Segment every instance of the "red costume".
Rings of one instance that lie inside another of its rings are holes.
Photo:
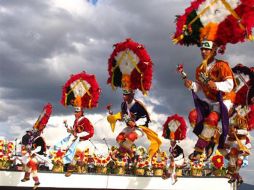
[[[35,136],[32,143],[32,147],[30,151],[30,155],[28,159],[28,161],[25,166],[25,173],[24,178],[20,181],[24,182],[30,180],[30,175],[32,172],[33,179],[35,183],[33,189],[37,189],[37,188],[39,185],[40,184],[37,172],[40,161],[41,162],[45,161],[44,159],[44,155],[46,151],[46,144],[44,140],[41,136],[39,136],[38,132],[36,132],[33,134],[37,136]]]
[[[89,134],[87,134],[80,136],[80,141],[84,141],[90,139],[94,134],[94,128],[90,121],[85,117],[84,116],[79,118],[74,121],[73,130],[78,134],[83,132],[87,132]]]
[[[75,107],[75,120],[72,128],[68,128],[66,122],[64,122],[68,132],[72,134],[67,137],[66,141],[69,141],[70,145],[67,148],[67,152],[63,159],[64,164],[69,164],[65,176],[67,177],[71,175],[73,170],[75,169],[76,161],[74,157],[77,147],[80,141],[89,140],[94,134],[94,127],[90,122],[83,114],[83,109],[90,109],[97,106],[100,93],[100,89],[95,77],[95,75],[90,75],[84,71],[75,75],[71,75],[70,79],[66,82],[63,88],[61,103],[65,106],[71,105]],[[69,140],[72,138],[72,141]]]
[[[30,179],[30,175],[32,172],[34,182],[35,182],[33,189],[37,189],[40,183],[39,180],[37,173],[38,167],[41,162],[51,170],[53,166],[51,160],[47,158],[46,151],[46,143],[42,136],[40,136],[40,135],[46,126],[52,112],[52,105],[48,102],[44,107],[42,112],[33,127],[33,130],[29,131],[27,131],[27,134],[23,136],[22,141],[22,145],[26,147],[26,151],[28,152],[23,155],[22,161],[25,166],[25,175],[23,179],[20,181],[24,182],[29,180]]]

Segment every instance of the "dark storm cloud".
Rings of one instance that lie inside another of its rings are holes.
[[[14,113],[21,117],[37,117],[46,102],[51,102],[54,107],[54,115],[71,113],[73,109],[65,109],[60,104],[62,86],[70,75],[84,70],[89,73],[95,74],[102,90],[98,108],[88,112],[91,113],[105,113],[104,107],[109,103],[113,104],[114,111],[118,111],[121,100],[121,90],[119,89],[114,93],[106,82],[108,77],[107,66],[108,59],[113,50],[112,45],[129,37],[138,42],[144,44],[154,63],[153,84],[148,97],[159,99],[159,104],[153,109],[157,113],[163,113],[167,115],[174,113],[185,115],[193,105],[190,92],[183,87],[183,83],[180,77],[176,72],[176,65],[182,62],[189,77],[193,80],[195,67],[201,62],[200,51],[195,47],[183,47],[172,44],[170,37],[175,31],[175,15],[183,13],[189,2],[181,1],[167,1],[163,0],[149,1],[143,0],[135,1],[101,1],[94,7],[89,7],[95,12],[82,15],[76,15],[62,8],[54,7],[47,1],[31,1],[2,1],[0,15],[1,30],[0,35],[0,68],[0,101],[15,105]],[[251,65],[251,57],[253,44],[248,43],[235,46],[229,46],[224,57],[229,59],[233,55],[243,54],[246,65]],[[0,117],[1,121],[6,120],[6,117]]]

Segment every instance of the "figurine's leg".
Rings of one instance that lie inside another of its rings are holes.
[[[76,162],[74,158],[73,159],[69,165],[68,164],[67,170],[65,174],[66,178],[67,177],[71,176],[74,171],[75,171],[76,167],[75,168]]]
[[[38,161],[36,157],[37,156],[33,156],[29,161],[27,165],[30,169],[29,170],[31,174],[32,172],[32,176],[35,183],[34,184],[33,190],[34,188],[34,190],[37,189],[40,184],[37,172],[38,168]]]
[[[235,182],[237,178],[236,172],[237,164],[238,156],[238,152],[237,148],[233,147],[230,149],[229,156],[229,161],[228,168],[227,177],[228,177],[231,179],[227,182],[231,183]]]
[[[188,157],[192,160],[196,160],[200,159],[201,154],[202,155],[205,148],[210,142],[212,137],[214,137],[217,127],[219,119],[219,114],[216,112],[212,112],[205,118],[204,123],[204,127],[195,146],[195,151]]]
[[[126,153],[127,151],[128,150],[124,147],[123,143],[124,143],[126,139],[125,134],[126,133],[122,132],[121,133],[120,132],[116,138],[116,140],[119,145],[119,151],[122,153]]]
[[[24,177],[21,181],[21,182],[25,182],[29,180],[30,180],[30,174],[32,170],[31,166],[33,161],[31,160],[33,159],[30,159],[25,166],[25,170],[24,168],[25,172]]]
[[[209,141],[202,139],[204,138],[199,138],[196,144],[194,149],[195,149],[193,153],[189,155],[189,159],[192,160],[198,160],[200,159],[202,154],[203,154],[204,150],[204,149],[209,143]]]
[[[190,111],[188,118],[190,123],[193,128],[197,125],[198,113],[196,109],[194,109]]]
[[[30,176],[31,170],[26,164],[25,166],[25,172],[24,177],[21,181],[21,182],[25,182],[30,180]]]
[[[243,180],[239,173],[239,171],[243,163],[243,159],[240,157],[239,157],[236,164],[236,168],[235,172],[236,178],[238,183],[241,184],[243,183]]]
[[[116,139],[119,144],[119,151],[122,153],[128,153],[130,156],[131,157],[133,156],[132,145],[133,145],[135,140],[138,138],[138,134],[133,130],[132,129],[128,129],[128,131],[126,128],[125,132],[121,132],[117,137]]]
[[[134,131],[131,132],[127,134],[126,135],[126,139],[127,139],[133,142],[136,140],[137,140],[138,136],[138,134]]]
[[[120,132],[116,138],[117,143],[119,144],[124,141],[126,137],[125,138],[125,134],[126,133],[122,132],[121,133]]]
[[[34,190],[37,189],[40,184],[38,176],[37,169],[36,170],[32,170],[33,179],[35,183],[34,184],[33,190],[34,188]]]

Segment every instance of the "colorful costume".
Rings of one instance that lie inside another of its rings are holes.
[[[229,183],[230,182],[234,182],[236,180],[240,183],[242,183],[242,180],[239,174],[239,171],[243,163],[243,161],[244,157],[248,156],[250,153],[251,144],[249,142],[248,134],[248,129],[247,112],[243,115],[239,114],[241,113],[237,113],[231,118],[230,127],[230,128],[227,140],[225,144],[225,149],[227,146],[228,150],[228,156],[229,160],[228,169],[228,176],[230,179]]]
[[[126,39],[126,41],[118,43],[114,45],[115,48],[111,55],[109,59],[108,66],[109,75],[108,82],[112,88],[119,87],[123,89],[123,95],[124,101],[121,106],[121,112],[114,114],[109,115],[107,119],[111,125],[112,130],[114,133],[115,124],[117,120],[124,120],[127,126],[117,137],[116,139],[120,146],[120,151],[127,152],[133,157],[133,153],[131,147],[135,140],[144,133],[146,134],[148,138],[151,142],[151,145],[148,151],[151,158],[158,149],[161,143],[156,133],[147,127],[150,120],[149,115],[146,109],[142,103],[134,99],[134,90],[139,89],[143,94],[147,94],[150,89],[152,80],[152,62],[148,54],[143,45],[139,44],[135,42],[130,39]]]
[[[232,107],[235,99],[234,86],[233,73],[231,69],[227,63],[223,61],[216,60],[208,65],[206,69],[207,76],[210,80],[214,81],[217,88],[217,90],[210,89],[204,81],[202,76],[205,72],[201,69],[202,65],[199,66],[196,71],[196,82],[193,82],[191,88],[194,92],[203,91],[205,95],[205,99],[203,101],[207,103],[208,108],[203,115],[204,117],[203,122],[203,126],[197,126],[197,129],[195,129],[196,125],[198,125],[198,114],[196,109],[191,111],[189,116],[190,122],[194,125],[194,130],[199,137],[199,138],[195,146],[195,153],[203,154],[204,148],[207,147],[211,140],[219,130],[222,131],[223,129],[218,129],[218,122],[220,118],[221,112],[221,106],[226,106],[226,112],[221,114],[226,114],[228,119],[228,113]],[[222,101],[219,103],[219,92],[223,95],[221,96]]]
[[[60,142],[54,146],[54,149],[59,149],[63,147],[63,146],[67,146],[66,154],[63,159],[64,164],[69,164],[65,176],[67,177],[71,175],[75,168],[76,162],[74,158],[76,150],[78,146],[79,142],[83,141],[88,140],[94,135],[94,128],[90,121],[83,115],[83,109],[87,108],[90,109],[97,106],[100,93],[100,89],[94,75],[90,75],[84,72],[75,75],[71,75],[70,79],[66,82],[63,88],[61,103],[65,106],[71,105],[75,107],[75,120],[72,128],[69,128],[65,120],[64,123],[67,130],[70,134]]]
[[[220,53],[224,53],[227,43],[231,43],[233,44],[247,40],[252,39],[252,28],[254,23],[253,8],[251,4],[244,1],[236,1],[232,0],[224,1],[212,1],[208,0],[202,1],[196,0],[191,3],[191,6],[186,9],[184,14],[177,17],[176,27],[176,31],[173,37],[173,42],[182,45],[196,45],[200,47],[202,52],[203,60],[196,72],[196,81],[191,84],[190,83],[185,73],[185,86],[192,90],[196,109],[189,114],[190,123],[195,126],[194,133],[200,137],[196,144],[194,154],[190,155],[190,159],[198,159],[202,153],[204,149],[209,143],[212,137],[216,138],[216,131],[219,131],[219,148],[223,148],[228,131],[229,118],[230,112],[235,100],[234,88],[236,87],[232,72],[229,66],[225,61],[215,60],[214,57],[218,51]],[[199,99],[195,93],[200,90],[203,91],[206,97],[205,102]],[[217,125],[220,118],[222,122],[222,128],[218,130]],[[208,56],[208,50],[210,51]]]
[[[46,143],[43,137],[41,136],[39,131],[34,131],[33,134],[32,145],[30,150],[28,150],[28,155],[24,156],[27,158],[22,160],[25,161],[25,173],[24,178],[20,181],[24,182],[29,180],[30,179],[30,175],[32,172],[33,179],[35,183],[34,185],[34,189],[36,189],[39,185],[40,184],[37,172],[38,168],[40,164],[44,164],[46,166],[51,170],[53,166],[50,159],[47,157],[46,152],[47,148],[46,147]]]
[[[179,116],[178,114],[174,114],[174,115],[169,116],[163,125],[163,132],[162,136],[166,139],[170,139],[170,146],[169,151],[170,155],[169,164],[168,162],[169,167],[167,171],[165,172],[164,177],[165,178],[171,177],[173,185],[177,180],[176,170],[182,168],[184,164],[184,153],[182,148],[178,145],[177,145],[176,141],[184,140],[186,137],[187,126],[185,121],[183,117]]]
[[[174,144],[176,145],[170,147],[169,150],[170,154],[173,156],[175,164],[176,164],[176,168],[177,167],[179,166],[179,167],[183,166],[184,162],[184,153],[182,148],[177,144]]]
[[[63,163],[65,164],[69,164],[68,168],[66,169],[68,170],[66,175],[69,176],[75,169],[76,161],[74,158],[76,150],[78,149],[79,143],[80,142],[87,140],[89,140],[94,134],[94,128],[93,126],[88,119],[84,116],[82,111],[82,115],[78,116],[75,120],[72,129],[68,128],[68,126],[66,126],[68,129],[70,133],[67,137],[60,142],[60,144],[55,145],[55,147],[53,148],[58,149],[63,148],[61,145],[65,146],[67,151],[64,157],[63,158]]]
[[[189,156],[190,159],[195,160],[200,159],[202,153],[205,147],[208,158],[213,150],[214,143],[218,142],[218,148],[222,153],[227,147],[229,151],[223,154],[229,158],[229,166],[228,170],[231,178],[229,182],[237,180],[240,184],[242,181],[237,173],[242,164],[241,154],[248,154],[247,129],[250,128],[245,116],[240,116],[238,112],[234,117],[235,107],[239,106],[243,107],[249,104],[254,93],[252,68],[246,68],[242,64],[233,69],[234,75],[228,64],[224,61],[217,60],[214,58],[217,52],[224,53],[227,43],[235,44],[241,42],[254,39],[252,34],[254,23],[254,13],[253,1],[240,1],[230,0],[224,1],[196,0],[191,3],[191,6],[185,9],[185,13],[177,18],[176,27],[176,32],[173,37],[173,42],[182,45],[197,45],[201,48],[202,62],[196,71],[196,81],[192,82],[187,79],[187,75],[183,71],[182,66],[178,69],[184,80],[184,85],[193,91],[192,92],[196,109],[190,112],[189,119],[192,126],[194,126],[194,132],[199,138],[196,144],[194,153]],[[195,93],[200,90],[204,91],[205,97],[205,101],[199,99]],[[217,126],[219,118],[221,121],[221,129]]]
[[[30,158],[28,162],[25,167],[25,176],[23,180],[21,181],[26,181],[30,179],[30,173],[34,174],[33,175],[33,180],[35,181],[35,185],[39,185],[40,184],[39,179],[37,173],[37,171],[39,163],[40,158],[46,153],[46,144],[44,140],[41,136],[36,136],[38,137],[35,137],[32,143],[32,150],[31,148]]]
[[[136,124],[148,127],[148,123],[150,122],[150,117],[146,109],[143,104],[139,101],[135,99],[134,100],[134,101],[130,103],[130,104],[124,101],[121,105],[121,113],[123,116],[124,117],[128,118],[135,120]]]
[[[135,121],[136,126],[143,126],[148,127],[148,124],[150,120],[149,116],[145,108],[142,103],[141,103],[135,99],[130,103],[130,104],[126,102],[123,102],[121,106],[121,114],[127,126],[118,135],[116,139],[116,140],[120,145],[125,146],[126,146],[127,150],[131,150],[132,142],[133,142],[139,137],[143,135],[143,134],[142,130],[136,127],[132,127],[128,126],[128,123],[131,119],[131,121]],[[122,146],[120,150],[120,151],[124,151]]]
[[[29,131],[27,131],[27,134],[23,136],[22,141],[22,145],[25,146],[26,150],[26,154],[22,156],[22,162],[25,166],[25,173],[24,178],[20,181],[24,182],[29,180],[30,179],[30,175],[32,172],[34,182],[35,182],[33,189],[37,189],[40,184],[37,172],[39,164],[43,164],[49,168],[49,170],[51,170],[53,166],[51,160],[47,157],[46,152],[46,143],[42,136],[40,136],[40,135],[46,126],[47,123],[52,112],[52,105],[48,103],[48,104],[45,105],[42,113],[37,120],[33,127],[33,130]]]
[[[174,114],[174,115],[169,116],[163,126],[163,132],[162,136],[166,139],[169,139],[171,145],[169,149],[171,156],[173,156],[176,167],[182,167],[184,163],[184,156],[183,149],[178,145],[177,145],[176,141],[180,141],[185,139],[186,137],[187,126],[185,121],[183,117],[179,116],[178,114]]]
[[[145,134],[151,143],[148,151],[149,153],[150,158],[151,158],[153,154],[157,151],[161,143],[160,139],[159,139],[157,134],[155,132],[148,128],[148,123],[150,122],[150,118],[147,111],[146,110],[142,103],[135,99],[133,99],[130,103],[124,102],[122,103],[121,112],[117,114],[108,116],[108,120],[111,124],[111,126],[114,126],[115,124],[111,122],[112,120],[116,121],[117,120],[111,118],[115,118],[115,116],[120,115],[121,117],[117,119],[119,120],[123,120],[126,124],[127,125],[118,135],[116,139],[120,146],[119,151],[123,153],[128,152],[131,157],[133,156],[133,153],[131,148],[135,140],[137,140],[137,139]],[[134,125],[131,125],[130,122],[133,122]]]
[[[236,96],[235,107],[235,111],[230,118],[230,124],[228,136],[223,149],[220,150],[223,155],[229,160],[227,176],[230,178],[229,182],[237,181],[238,183],[242,183],[243,181],[239,173],[240,168],[244,166],[244,161],[246,165],[247,158],[250,152],[251,145],[249,135],[249,131],[253,129],[254,119],[253,117],[254,115],[254,70],[242,65],[238,65],[233,68],[235,74],[235,78],[237,83]]]

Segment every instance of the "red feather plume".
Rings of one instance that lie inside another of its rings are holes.
[[[52,112],[52,105],[49,103],[47,103],[44,107],[42,112],[34,125],[33,128],[38,130],[39,131],[43,131],[44,127],[45,128],[48,121]]]
[[[187,126],[185,121],[183,117],[179,116],[178,114],[174,114],[174,115],[169,116],[166,121],[163,125],[163,132],[162,136],[167,139],[174,140],[182,140],[186,138]],[[179,122],[179,126],[177,127],[175,131],[174,131],[168,127],[169,123],[173,121],[175,121]],[[174,132],[174,136],[171,136],[170,133],[171,133]]]
[[[130,64],[133,64],[132,59],[133,61],[133,57],[129,56],[126,52],[133,52],[135,57],[136,55],[139,59],[139,61],[133,69],[130,74],[130,89],[134,90],[138,89],[145,93],[145,91],[149,91],[151,87],[152,81],[152,62],[150,57],[143,45],[136,42],[131,39],[127,39],[123,42],[120,42],[114,45],[114,49],[108,61],[108,69],[109,77],[107,81],[107,83],[111,85],[113,87],[111,88],[118,87],[122,88],[122,76],[123,74],[120,68],[117,64],[117,58],[116,58],[119,54],[123,54],[127,57],[128,61],[126,61]]]
[[[224,9],[230,12],[223,20],[219,22],[216,17],[212,15],[206,16],[204,24],[201,18],[208,10],[217,4],[217,2],[213,3],[207,4],[206,9],[200,10],[199,9],[203,4],[207,3],[206,0],[194,0],[189,7],[185,10],[184,14],[177,16],[176,25],[176,31],[173,37],[173,41],[178,44],[187,46],[192,45],[200,45],[200,30],[206,27],[208,23],[215,23],[218,27],[214,40],[218,46],[225,48],[228,43],[237,44],[235,43],[243,42],[250,38],[252,34],[252,29],[254,25],[254,0],[240,0],[236,7],[233,8],[230,2],[226,1],[228,4],[228,6],[224,5]],[[196,13],[198,9],[201,12]],[[220,14],[220,9],[217,14]],[[216,15],[216,10],[213,14]]]
[[[70,106],[75,106],[85,108],[89,108],[89,109],[97,106],[100,94],[100,89],[96,79],[95,75],[91,75],[86,73],[84,71],[78,74],[72,75],[71,75],[69,80],[67,81],[63,87],[62,93],[61,104],[65,106],[72,105]],[[81,93],[80,95],[81,101],[80,105],[76,105],[75,101],[78,97],[77,93]]]

